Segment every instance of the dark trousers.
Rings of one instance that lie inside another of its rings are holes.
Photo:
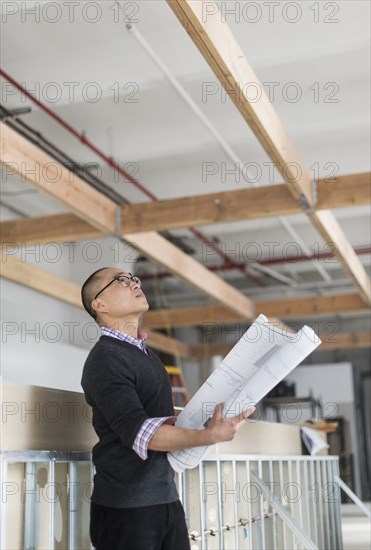
[[[96,550],[190,550],[190,546],[184,511],[181,502],[177,501],[166,504],[134,508],[115,508],[102,506],[91,503],[90,533],[92,544]]]

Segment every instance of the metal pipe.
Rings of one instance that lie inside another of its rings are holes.
[[[277,515],[273,514],[272,519],[272,535],[273,550],[276,550],[276,539],[275,535],[276,531],[276,516]],[[274,495],[274,473],[272,460],[270,459],[268,462],[268,467],[269,479],[272,484],[273,489],[272,492]]]
[[[371,513],[361,500],[359,498],[348,486],[338,475],[335,475],[334,478],[335,481],[339,486],[353,501],[362,512],[370,519],[371,519]]]
[[[252,521],[251,504],[251,500],[249,497],[251,493],[251,489],[250,488],[250,493],[247,493],[246,501],[247,507],[247,512],[249,527],[249,550],[253,549],[253,540]],[[245,463],[246,483],[246,487],[249,488],[251,487],[250,474],[250,461],[247,460]]]
[[[205,465],[204,462],[201,462],[198,467],[199,481],[199,486],[200,508],[200,518],[201,530],[200,528],[201,534],[201,542],[202,548],[204,548],[205,540],[206,515],[206,499],[204,499],[204,469]]]
[[[50,109],[34,96],[23,86],[2,69],[0,67],[0,75],[4,78],[48,115],[69,132],[84,145],[88,148],[129,181],[153,201],[159,200],[137,180],[123,168],[111,157],[107,155],[96,146],[86,137],[85,133],[80,133],[60,116]]]
[[[264,260],[260,260],[259,264],[266,266],[279,264],[298,263],[323,260],[333,258],[335,258],[334,253],[325,253],[314,254],[309,257],[305,255],[283,257]],[[154,274],[145,274],[141,275],[141,280],[160,279],[174,276],[171,272],[164,271]],[[221,271],[227,271],[235,269],[236,266],[225,263],[218,266],[213,266],[208,268],[209,270],[214,272]],[[353,248],[357,255],[365,255],[371,253],[371,247],[364,246],[364,247]],[[236,264],[239,265],[246,265],[244,264]]]
[[[36,490],[37,492],[36,475],[36,463],[32,462],[27,462],[25,466],[25,495],[24,518],[24,546],[26,550],[32,550],[35,546],[35,506],[38,501]]]
[[[32,143],[36,145],[72,172],[101,192],[119,205],[130,203],[113,189],[93,174],[83,167],[62,151],[58,147],[48,140],[39,132],[27,124],[20,120],[12,118],[11,121],[6,120],[6,124],[22,135]],[[37,137],[31,137],[31,136],[23,130],[23,128]],[[17,126],[17,124],[21,126],[22,130]]]
[[[56,495],[55,472],[55,465],[56,463],[54,457],[49,463],[49,475],[48,484],[50,488],[50,492],[51,494],[49,502],[49,550],[54,550],[55,546],[55,511]]]
[[[0,454],[0,471],[1,493],[0,512],[1,510],[0,519],[0,548],[6,548],[7,538],[7,499],[4,494],[4,489],[7,485],[8,477],[8,464],[6,460],[4,460],[2,452]]]
[[[337,549],[343,550],[343,545],[341,525],[342,521],[341,516],[341,489],[339,485],[337,485],[338,493],[337,492],[338,498],[337,503],[339,504],[333,508],[335,508],[335,521],[334,525],[335,529],[335,544]],[[339,476],[339,461],[335,462],[331,462],[331,478],[336,481],[336,477]]]
[[[76,550],[77,528],[78,507],[77,496],[77,462],[71,460],[68,464],[68,532],[68,537],[69,543],[68,550]]]
[[[318,544],[319,548],[325,548],[325,538],[324,523],[323,500],[323,496],[322,489],[323,485],[322,483],[321,468],[321,464],[318,460],[315,464],[316,479],[315,486],[315,491],[318,487],[317,517],[319,518],[319,533],[320,535]]]
[[[216,462],[217,470],[217,476],[218,498],[218,515],[219,525],[222,526],[224,521],[224,509],[222,506],[222,480],[221,463],[218,457],[217,458]],[[224,547],[224,534],[222,530],[221,534],[220,539],[219,538],[221,547]]]

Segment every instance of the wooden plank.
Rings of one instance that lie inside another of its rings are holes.
[[[322,210],[309,215],[312,222],[324,239],[332,248],[336,257],[355,284],[358,288],[361,296],[367,304],[371,304],[371,287],[368,275],[360,260],[332,212],[328,210]]]
[[[294,199],[285,184],[276,184],[253,189],[246,189],[137,204],[123,205],[121,213],[121,232],[128,233],[176,228],[242,220],[248,220],[268,217],[297,214],[303,211]],[[23,244],[38,242],[39,243],[91,239],[99,238],[103,234],[75,215],[69,213],[49,216],[11,220],[1,222],[0,244],[12,243]],[[316,209],[341,208],[369,204],[371,200],[370,172],[350,175],[340,176],[333,180],[318,180],[317,185],[318,199]]]
[[[124,233],[130,231],[140,231],[161,230],[228,222],[239,220],[248,220],[272,216],[302,212],[286,187],[282,186],[268,186],[263,188],[242,190],[196,196],[132,205],[123,205],[122,210],[122,224],[121,228]],[[271,198],[267,202],[267,196]]]
[[[347,332],[336,334],[330,337],[324,335],[322,343],[319,347],[317,351],[323,351],[337,349],[352,349],[371,348],[371,334],[367,331],[363,332]]]
[[[320,336],[322,343],[314,352],[341,349],[354,349],[371,348],[371,337],[369,332],[361,332],[357,333],[347,332],[332,335],[331,337],[325,334]],[[210,357],[219,355],[224,357],[232,348],[237,341],[235,342],[216,342],[200,344],[190,346],[190,355],[196,359],[205,359]]]
[[[198,359],[203,360],[215,356],[220,356],[225,357],[237,342],[239,338],[236,338],[235,342],[212,342],[208,343],[196,344],[190,346],[190,351],[191,355],[194,359]]]
[[[134,248],[136,247],[147,256],[156,261],[161,258],[160,264],[167,266],[170,271],[201,291],[220,302],[233,313],[238,315],[240,319],[249,319],[253,317],[255,309],[252,301],[194,259],[180,251],[177,247],[154,232],[147,233],[127,234],[123,235],[126,241],[130,243]]]
[[[259,80],[249,64],[243,52],[231,31],[219,12],[212,15],[205,13],[205,3],[197,0],[167,0],[171,8],[217,77],[271,159],[277,163],[277,168],[282,175],[295,199],[300,200],[304,197],[308,204],[312,204],[311,189],[311,177],[294,145],[288,136],[275,110]],[[259,91],[259,100],[250,100],[248,94],[252,95],[252,86]]]
[[[340,313],[360,311],[368,311],[368,307],[364,302],[359,294],[352,293],[338,295],[305,297],[290,299],[285,299],[266,302],[262,301],[256,303],[256,310],[259,314],[261,312],[270,317],[278,317],[287,320],[301,318],[326,316]]]
[[[7,256],[5,261],[3,257],[1,264],[1,277],[61,301],[82,309],[80,286],[59,276],[46,271],[34,265],[24,262],[13,256]],[[182,342],[163,334],[155,332],[146,327],[142,329],[146,332],[148,337],[148,344],[155,349],[183,357],[191,357],[188,345]]]
[[[161,328],[186,327],[200,325],[210,323],[224,323],[228,324],[241,321],[239,316],[221,306],[201,306],[170,309],[166,309],[149,311],[144,315],[145,325],[149,328]],[[246,321],[253,321],[253,316]]]
[[[36,266],[22,262],[17,258],[9,256],[1,263],[1,276],[12,281],[82,309],[79,285],[52,274]],[[179,316],[180,310],[156,311],[145,313],[145,324],[143,329],[148,335],[148,342],[151,347],[158,350],[173,353],[182,357],[204,357],[207,349],[207,355],[225,355],[229,349],[225,342],[214,344],[205,344],[190,346],[175,339],[151,330],[156,323],[155,316],[159,314],[164,320],[156,324],[160,326],[164,324],[170,325],[170,314],[178,313],[178,321],[174,320],[177,326],[190,326],[190,324],[198,324],[203,308],[184,308],[182,316]],[[343,311],[366,310],[365,305],[357,294],[349,294],[330,297],[320,297],[315,301],[311,312],[307,311],[306,315],[319,316]],[[320,349],[337,349],[370,347],[370,335],[367,331],[363,333],[343,333],[323,336],[324,341]],[[216,323],[215,319],[226,324],[238,321],[238,317],[233,320],[231,313],[218,306],[209,306],[206,310],[207,320],[202,322]],[[292,311],[294,304],[286,311],[288,316],[295,318],[298,314],[294,315]],[[308,308],[308,301],[314,299],[308,298],[300,301],[300,304]],[[301,309],[300,315],[304,315]],[[196,323],[194,318],[196,314]]]
[[[147,333],[147,341],[149,346],[155,349],[166,353],[185,358],[190,358],[191,356],[190,348],[187,344],[176,339],[160,333],[151,330],[143,326],[143,330]]]
[[[71,208],[73,212],[93,226],[107,233],[116,234],[116,219],[117,207],[115,203],[67,170],[44,152],[1,122],[0,160],[5,167],[6,172],[17,176]],[[160,235],[153,232],[151,233],[121,235],[143,253],[168,269],[185,281],[215,299],[222,304],[244,318],[253,312],[253,302],[222,279],[172,244]]]
[[[57,275],[48,272],[32,264],[23,262],[14,256],[8,255],[3,255],[1,263],[1,277],[5,278],[14,282],[62,301],[77,307],[82,308],[80,287],[76,284],[65,279]]]
[[[103,233],[72,213],[45,216],[30,218],[20,218],[13,220],[4,221],[0,223],[0,242],[2,246],[12,243],[18,245],[34,243],[38,243],[43,244],[53,242],[65,242],[100,238],[104,237]]]
[[[269,318],[278,318],[286,320],[301,318],[307,318],[329,316],[340,313],[351,312],[365,312],[369,309],[360,296],[354,292],[349,294],[315,297],[307,297],[270,301],[260,301],[255,304],[256,315],[246,321],[251,321],[261,312]],[[210,332],[215,324],[215,330],[225,325],[245,323],[237,315],[221,306],[212,305],[183,308],[150,311],[145,314],[145,323],[148,328],[181,327],[203,325],[206,331],[210,329]]]
[[[247,220],[302,213],[302,209],[284,184],[262,186],[258,188],[215,193],[154,202],[128,205],[122,206],[122,232],[151,231],[228,222],[240,220]],[[351,206],[369,204],[371,200],[370,173],[361,173],[352,175],[340,176],[333,181],[319,180],[318,185],[318,200],[317,209],[337,208]]]
[[[116,204],[83,180],[59,163],[49,155],[5,124],[0,122],[0,161],[3,166],[5,177],[17,176],[23,181],[62,203],[78,216],[104,233],[115,233]]]
[[[358,173],[339,176],[329,179],[321,179],[317,180],[317,192],[318,196],[315,210],[324,210],[336,208],[341,208],[364,205],[370,204],[371,200],[371,172]]]
[[[244,118],[271,159],[277,166],[294,198],[299,202],[326,243],[337,243],[348,251],[350,245],[332,213],[324,210],[319,214],[310,210],[315,206],[312,195],[311,177],[303,161],[286,132],[261,84],[248,63],[243,52],[237,43],[230,29],[214,4],[213,15],[205,12],[205,3],[197,0],[166,0],[192,39]],[[336,253],[337,258],[352,279],[367,304],[371,304],[371,290],[366,272],[359,260],[354,260],[356,254]],[[255,84],[260,92],[259,100],[249,100],[246,85]]]

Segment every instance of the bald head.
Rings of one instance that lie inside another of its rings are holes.
[[[95,311],[92,306],[92,302],[95,296],[99,291],[102,285],[102,283],[104,276],[104,272],[111,269],[106,267],[98,270],[93,273],[84,283],[81,290],[81,296],[83,305],[86,311],[97,321],[97,315]]]

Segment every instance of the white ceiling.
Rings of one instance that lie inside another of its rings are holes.
[[[15,79],[36,90],[38,97],[79,131],[85,131],[90,140],[129,169],[136,168],[135,177],[160,199],[185,196],[250,187],[252,183],[238,173],[223,177],[222,168],[231,169],[234,165],[196,115],[183,101],[126,25],[114,1],[81,3],[73,11],[68,2],[14,2],[2,4],[2,67]],[[339,2],[300,2],[301,18],[295,23],[284,20],[295,16],[291,2],[281,2],[275,11],[274,22],[270,22],[268,9],[274,3],[259,3],[262,18],[254,23],[250,21],[257,15],[251,2],[218,2],[228,23],[266,92],[276,82],[273,104],[308,168],[315,177],[327,177],[334,168],[339,175],[370,170],[369,135],[369,71],[370,5],[368,1],[343,0]],[[231,101],[222,92],[216,78],[165,1],[148,0],[136,2],[121,2],[122,7],[138,21],[134,26],[231,148],[243,166],[250,162],[250,175],[260,173],[255,186],[283,181],[279,174],[269,174],[268,157]],[[266,242],[278,242],[276,253],[284,253],[293,237],[277,218],[210,226],[201,229],[209,236],[218,238],[227,251],[254,241],[260,246],[262,260],[269,252]],[[32,112],[22,118],[80,163],[102,162],[44,113],[1,80],[2,101],[9,108],[32,106]],[[3,202],[30,216],[63,212],[63,207],[38,193],[12,196],[6,193],[29,189],[18,180],[2,180]],[[353,246],[368,246],[370,229],[368,206],[334,211]],[[324,278],[311,262],[297,264],[275,265],[274,270],[304,284],[313,281],[313,292]],[[326,251],[323,241],[303,214],[286,219],[305,245]],[[147,197],[127,182],[115,182],[111,168],[100,166],[101,177],[130,202],[148,201]],[[352,289],[351,282],[335,261],[323,265],[333,282],[326,284],[326,292]],[[202,260],[202,247],[185,228],[172,233],[182,236]],[[242,286],[242,274],[234,271],[224,276]],[[296,103],[284,98],[285,89],[289,95],[300,89],[300,97]],[[212,162],[219,170],[214,176],[205,177],[205,170]],[[14,217],[14,212],[2,206],[2,219]],[[319,22],[314,21],[313,5],[318,5]],[[369,269],[370,256],[361,256],[362,263]],[[86,21],[98,13],[101,19],[95,23]],[[97,89],[101,97],[94,102],[90,100]],[[315,102],[314,89],[318,86],[320,100]],[[251,261],[250,257],[240,256],[239,261]],[[214,94],[205,96],[205,90],[214,90]],[[36,21],[32,9],[41,17]],[[17,3],[19,9],[10,15]],[[51,22],[60,15],[60,22]],[[219,263],[211,257],[210,264]]]

